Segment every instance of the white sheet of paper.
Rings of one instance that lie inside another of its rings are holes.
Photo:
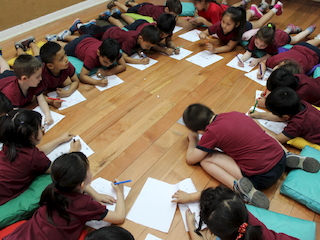
[[[99,177],[91,182],[91,187],[97,191],[99,193],[109,195],[115,198],[116,200],[116,193],[112,187],[111,182],[111,181]],[[110,223],[102,220],[100,221],[94,220],[86,222],[86,225],[96,229],[98,229],[102,227],[109,226],[112,224]],[[126,199],[131,189],[130,187],[124,186],[124,198]],[[116,204],[110,205],[112,204],[106,204],[106,207],[108,210],[115,211]]]
[[[257,119],[261,125],[268,129],[269,130],[276,133],[277,134],[281,133],[283,130],[287,125],[287,123],[283,122],[278,122],[272,121],[261,119]],[[261,110],[263,109],[256,108],[255,111],[262,112],[267,112],[263,110]],[[253,109],[253,105],[250,109],[251,110]]]
[[[257,99],[261,97],[261,94],[265,91],[257,90],[256,89],[255,99]]]
[[[200,40],[199,35],[202,31],[201,31],[197,29],[193,29],[193,30],[187,32],[183,34],[179,35],[179,37],[192,42],[196,42],[196,41]]]
[[[52,128],[64,118],[65,116],[63,115],[50,110],[51,115],[53,120],[54,120],[54,123],[50,125],[45,125],[45,130],[46,132],[50,130]],[[44,126],[44,120],[45,116],[40,107],[38,106],[32,110],[35,110],[33,111],[39,112],[42,116],[42,123]]]
[[[153,178],[149,177],[143,187],[138,197],[134,203],[127,216],[127,219],[137,223],[166,233],[169,231],[174,215],[177,203],[171,202],[172,198],[171,198],[175,191],[175,186]]]
[[[148,234],[145,239],[146,240],[163,240],[149,233]]]
[[[185,126],[185,124],[182,117],[180,118],[179,118],[177,122],[180,124]]]
[[[101,91],[103,91],[107,89],[109,89],[120,84],[124,82],[122,79],[121,79],[116,75],[110,75],[112,76],[107,76],[108,82],[107,86],[103,87],[96,85],[96,88]],[[95,74],[93,75],[89,76],[93,78],[95,79],[100,80],[102,79],[100,78]]]
[[[173,54],[169,56],[172,58],[173,58],[177,60],[181,60],[186,57],[192,53],[193,53],[192,51],[185,49],[181,47],[180,49],[180,53],[178,54]]]
[[[157,63],[158,61],[154,59],[150,58],[149,59],[149,63],[145,65],[143,64],[131,64],[127,63],[127,65],[128,65],[135,68],[140,70],[144,70],[153,65]],[[131,56],[129,56],[135,59],[141,59],[139,55],[136,53]]]
[[[77,89],[76,91],[71,94],[71,95],[67,97],[62,98],[60,99],[65,101],[62,103],[60,108],[57,109],[62,110],[77,104],[86,100],[86,99]],[[48,97],[57,98],[59,97],[57,93],[54,91],[48,93]],[[62,89],[69,89],[70,86],[67,86]]]
[[[245,74],[245,76],[262,85],[262,86],[266,86],[267,79],[268,79],[272,71],[268,69],[266,71],[264,75],[263,79],[259,79],[257,78],[257,74],[259,70],[260,69],[257,69],[255,70]]]
[[[249,66],[250,62],[255,58],[250,58],[246,61],[244,63],[244,67],[240,67],[238,64],[239,60],[238,61],[237,55],[236,57],[232,59],[228,64],[227,62],[227,66],[238,69],[239,70],[247,72],[250,72],[254,67]],[[238,54],[238,57],[241,59],[243,55],[244,54]]]
[[[222,59],[223,59],[223,57],[219,55],[215,54],[212,53],[207,50],[204,50],[186,59],[186,60],[195,64],[202,67],[206,67]]]
[[[71,141],[61,144],[46,156],[52,161],[56,160],[55,159],[63,154],[68,153],[70,149],[70,142],[74,140],[71,140]],[[77,136],[74,137],[75,140],[80,140],[81,145],[81,149],[80,151],[86,155],[88,157],[94,153],[94,151],[83,141],[81,137],[77,135]]]
[[[183,29],[183,27],[177,26],[176,25],[172,33],[174,34],[175,33]]]

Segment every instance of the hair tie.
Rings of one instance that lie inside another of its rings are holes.
[[[9,114],[7,113],[4,115],[7,117],[9,117]]]
[[[271,28],[273,28],[272,24],[270,22],[267,26]]]
[[[238,232],[239,233],[236,239],[237,240],[241,239],[243,235],[246,231],[246,229],[248,225],[249,224],[245,222],[239,227]]]
[[[24,121],[21,121],[20,124],[24,124]]]

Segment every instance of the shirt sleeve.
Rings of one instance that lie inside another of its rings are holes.
[[[208,28],[208,31],[210,35],[212,35],[216,33],[217,33],[217,31],[220,26],[220,22],[221,21],[217,22]]]
[[[103,205],[96,201],[92,199],[92,197],[88,195],[86,195],[86,204],[84,204],[83,208],[78,210],[83,212],[81,219],[85,222],[92,220],[101,220],[107,215],[108,211],[108,210],[105,205]]]
[[[31,162],[32,165],[31,168],[34,172],[40,173],[44,173],[50,167],[51,163],[51,162],[47,156],[41,151],[39,151],[39,149],[35,147],[34,146]]]

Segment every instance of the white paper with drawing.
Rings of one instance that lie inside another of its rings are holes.
[[[107,78],[108,82],[107,86],[103,87],[96,85],[95,86],[98,90],[103,91],[107,89],[109,89],[120,84],[124,82],[122,79],[121,79],[116,75],[113,75],[105,77]],[[92,77],[92,78],[97,80],[101,80],[101,78],[100,78],[95,74],[90,76]]]
[[[190,55],[192,52],[193,51],[190,51],[181,47],[180,49],[180,53],[178,54],[174,54],[170,55],[170,57],[175,59],[177,60],[181,60],[186,57]]]
[[[115,198],[115,200],[117,196],[116,193],[111,184],[111,181],[107,180],[103,178],[98,178],[94,180],[90,184],[93,189],[94,189],[99,193],[109,195]],[[86,222],[86,225],[96,229],[100,229],[99,228],[111,225],[111,223],[102,220],[100,221],[94,220]],[[131,189],[130,187],[124,186],[124,198],[126,199]],[[106,207],[108,210],[115,211],[116,204],[110,205],[112,204],[106,204]]]
[[[262,85],[262,86],[266,86],[267,80],[272,72],[270,69],[267,69],[265,73],[263,78],[262,79],[258,79],[257,76],[258,71],[259,71],[261,70],[257,69],[255,70],[254,70],[250,72],[245,74],[245,76],[258,83]]]
[[[196,42],[196,41],[200,40],[199,35],[202,31],[195,29],[190,31],[189,31],[183,34],[179,35],[179,37],[192,42]]]
[[[149,233],[148,234],[145,239],[146,240],[163,240]]]
[[[62,98],[59,99],[64,100],[62,103],[60,108],[57,109],[62,110],[77,104],[86,100],[86,98],[77,90],[70,95],[70,96]],[[49,92],[47,95],[52,98],[57,98],[59,97],[57,93],[54,90],[53,92]],[[62,89],[68,90],[70,86],[67,86]]]
[[[55,159],[63,154],[68,153],[70,149],[70,144],[72,140],[71,141],[61,144],[46,156],[52,161],[56,160]],[[84,142],[80,136],[75,136],[74,139],[76,140],[80,140],[81,145],[81,149],[80,151],[86,155],[88,157],[94,153],[94,151]]]
[[[238,54],[237,56],[232,59],[228,64],[227,62],[227,66],[243,71],[248,72],[249,72],[255,67],[252,67],[249,65],[252,60],[254,60],[254,58],[250,58],[244,62],[244,67],[240,67],[238,64],[239,60],[238,58],[242,59],[243,54]]]
[[[154,59],[150,58],[147,59],[149,59],[149,63],[147,64],[131,64],[127,63],[127,65],[128,65],[135,68],[139,70],[144,70],[153,65],[157,63],[158,61]],[[136,53],[131,56],[129,56],[135,59],[143,59]]]
[[[50,110],[51,115],[53,120],[54,120],[53,124],[49,125],[45,125],[45,130],[46,132],[50,130],[52,128],[64,118],[65,116],[63,115]],[[42,123],[44,126],[45,116],[40,107],[38,106],[32,110],[35,110],[33,111],[39,112],[42,116]]]
[[[186,59],[186,60],[195,64],[202,67],[206,67],[222,59],[223,59],[223,57],[219,55],[211,53],[210,51],[206,50],[204,50]]]

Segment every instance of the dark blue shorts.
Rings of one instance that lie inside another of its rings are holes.
[[[317,53],[317,54],[319,58],[320,61],[320,49],[317,47],[306,42],[300,42],[295,45],[300,45],[308,48],[312,50]]]
[[[131,24],[123,26],[130,31],[132,30],[136,30],[141,24],[148,23],[148,21],[141,19],[139,19],[137,20]]]
[[[142,4],[137,4],[136,6],[128,8],[127,13],[137,13],[140,7],[146,4],[150,4],[148,3],[140,3]]]
[[[4,72],[0,74],[0,79],[11,76],[15,76],[14,71],[10,70],[5,70]]]
[[[76,57],[75,52],[75,50],[78,44],[84,39],[90,37],[94,37],[88,34],[84,34],[68,43],[68,44],[65,45],[64,49],[65,51],[67,56],[72,56]]]
[[[265,173],[258,175],[251,176],[249,177],[242,173],[244,177],[247,177],[253,184],[255,188],[261,190],[261,189],[265,189],[271,187],[281,176],[285,170],[286,164],[286,155],[287,154],[283,153],[283,157],[281,159],[272,169]]]

